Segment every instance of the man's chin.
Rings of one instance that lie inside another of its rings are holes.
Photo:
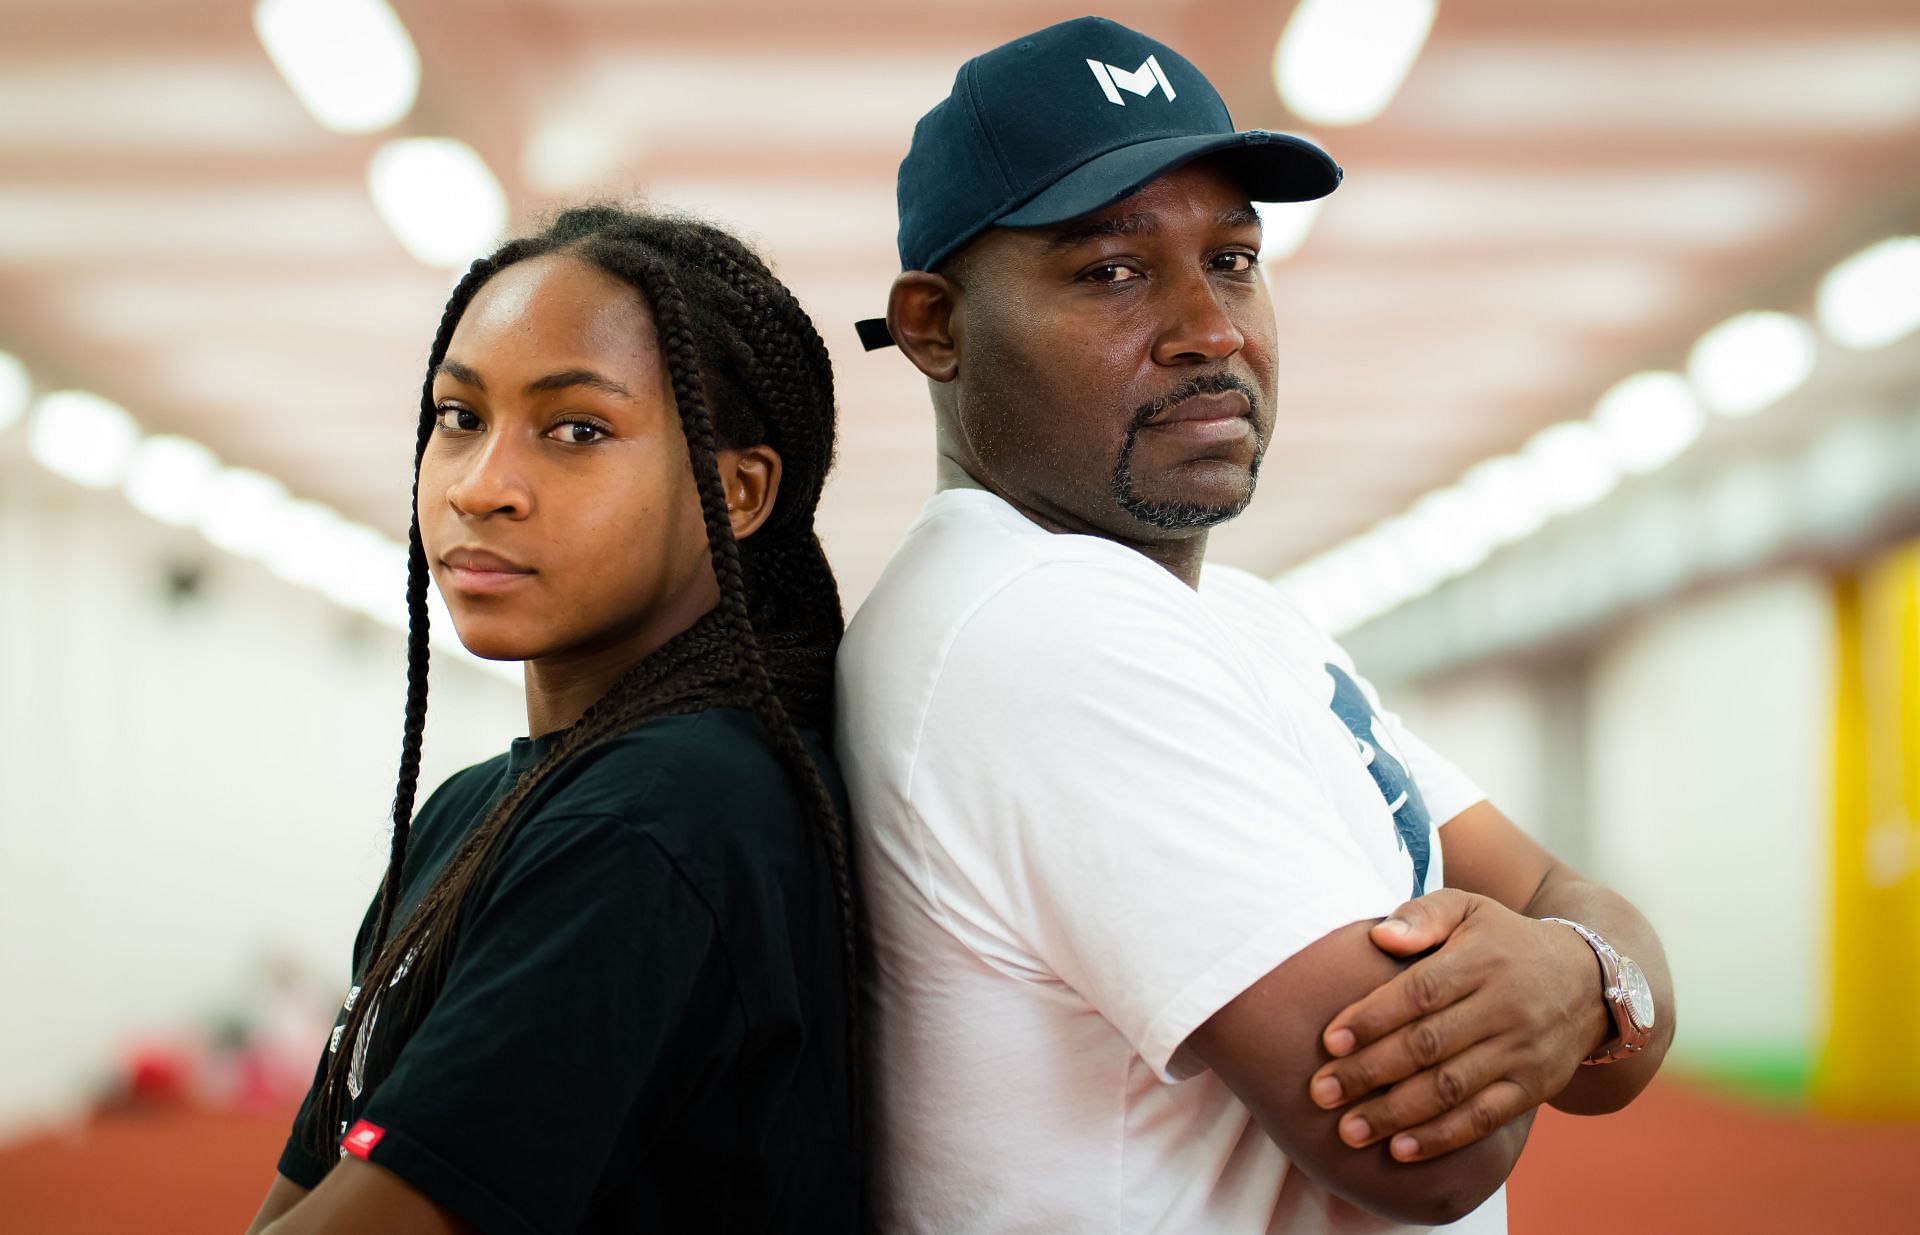
[[[1243,472],[1237,484],[1185,487],[1180,492],[1167,494],[1143,493],[1131,485],[1122,487],[1115,495],[1122,509],[1137,521],[1165,532],[1201,530],[1222,524],[1240,515],[1250,505],[1254,492],[1254,477]]]

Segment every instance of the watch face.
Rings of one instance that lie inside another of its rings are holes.
[[[1655,1006],[1653,993],[1640,967],[1630,959],[1622,958],[1621,986],[1627,998],[1629,1013],[1635,1024],[1643,1028],[1651,1028],[1655,1022]]]

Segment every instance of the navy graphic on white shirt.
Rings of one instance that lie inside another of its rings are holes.
[[[1355,681],[1335,664],[1325,665],[1335,685],[1331,708],[1352,734],[1369,771],[1391,810],[1400,847],[1409,853],[1413,866],[1413,897],[1423,896],[1430,857],[1430,812],[1405,766],[1389,751],[1375,728],[1376,714]]]

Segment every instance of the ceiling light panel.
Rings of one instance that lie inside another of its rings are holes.
[[[499,183],[477,152],[463,142],[447,138],[408,138],[387,142],[375,152],[368,171],[369,186],[376,208],[401,243],[420,263],[441,268],[461,268],[492,249],[504,235],[508,216],[506,199]]]
[[[8,63],[0,78],[0,153],[54,155],[174,152],[283,155],[319,138],[269,66],[240,64],[228,59],[125,60],[90,56],[82,59]]]
[[[1591,417],[1615,463],[1630,474],[1644,474],[1661,468],[1684,452],[1702,432],[1705,418],[1685,378],[1674,372],[1643,372],[1626,378],[1604,393],[1596,404]]]
[[[0,186],[0,260],[24,266],[51,266],[61,262],[174,261],[207,257],[344,258],[384,254],[391,243],[364,192],[352,187],[274,187],[242,184],[217,188],[145,189],[137,193],[115,188],[83,189]]]
[[[33,458],[49,470],[73,482],[91,488],[108,488],[120,482],[140,437],[138,425],[124,408],[101,396],[81,389],[49,392],[34,405],[28,421],[28,447]]]
[[[1920,328],[1920,236],[1892,237],[1853,255],[1836,265],[1820,283],[1817,299],[1818,316],[1823,329],[1837,341],[1856,350],[1882,347]]]
[[[720,134],[730,142],[749,131],[759,143],[800,142],[811,148],[871,139],[897,162],[918,117],[947,95],[966,50],[934,55],[798,54],[744,48],[738,52],[702,54],[692,50],[610,53],[585,59],[558,90],[541,124],[571,127],[592,123],[599,133],[575,139],[582,144],[647,145],[701,144]]]
[[[416,49],[396,13],[382,0],[258,0],[252,13],[256,31],[268,55],[302,105],[323,128],[336,133],[375,132],[395,124],[411,110],[418,91],[420,67]]]
[[[1712,411],[1731,417],[1747,416],[1764,409],[1799,387],[1811,374],[1815,359],[1815,343],[1810,328],[1797,317],[1780,312],[1758,311],[1738,314],[1703,334],[1689,354],[1686,373],[1701,402]]]
[[[1474,243],[1492,247],[1515,244],[1617,243],[1679,246],[1696,249],[1735,249],[1790,223],[1805,204],[1808,185],[1795,174],[1754,169],[1700,170],[1663,172],[1564,172],[1529,174],[1506,171],[1388,172],[1350,177],[1324,210],[1317,228],[1326,242],[1384,251]]]
[[[676,180],[658,180],[645,185],[650,203],[704,215],[751,238],[775,264],[784,252],[812,249],[845,250],[851,245],[891,253],[898,224],[891,183],[811,184]],[[890,273],[873,287],[869,315],[883,312]]]
[[[1290,111],[1312,124],[1358,125],[1379,116],[1391,102],[1425,44],[1435,14],[1436,0],[1300,0],[1291,14],[1274,53],[1272,69],[1275,86]]]
[[[1414,131],[1547,136],[1623,135],[1682,139],[1712,134],[1784,136],[1891,130],[1920,120],[1920,39],[1908,37],[1740,37],[1730,33],[1705,42],[1672,39],[1550,41],[1477,39],[1438,49],[1425,60],[1394,120]]]
[[[452,280],[438,273],[423,271],[365,278],[308,273],[276,278],[229,276],[213,273],[186,279],[106,273],[64,280],[55,292],[66,315],[96,337],[134,343],[159,343],[177,347],[181,336],[208,341],[256,340],[285,348],[289,340],[364,337],[370,340],[430,339],[448,295]]]
[[[1671,309],[1680,299],[1683,280],[1670,263],[1624,258],[1617,260],[1553,257],[1524,261],[1484,261],[1438,268],[1432,275],[1410,280],[1401,262],[1368,262],[1362,255],[1343,256],[1340,262],[1272,267],[1267,273],[1277,308],[1294,308],[1318,321],[1349,319],[1377,324],[1384,321],[1414,323],[1423,334],[1434,323],[1458,314],[1511,313],[1530,323],[1554,323],[1579,328],[1607,328],[1637,323]]]

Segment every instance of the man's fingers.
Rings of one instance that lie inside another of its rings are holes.
[[[1348,1144],[1357,1147],[1384,1140],[1432,1121],[1461,1105],[1502,1077],[1502,1054],[1492,1042],[1482,1042],[1416,1072],[1393,1086],[1387,1093],[1359,1102],[1341,1116],[1338,1135]]]
[[[1481,1010],[1470,1000],[1464,1000],[1417,1019],[1348,1056],[1334,1060],[1319,1069],[1309,1083],[1310,1097],[1324,1109],[1333,1109],[1456,1058],[1498,1030],[1482,1021]],[[1478,1090],[1491,1077],[1485,1077],[1459,1094],[1460,1099]]]
[[[1510,1080],[1499,1080],[1490,1084],[1461,1104],[1435,1119],[1405,1132],[1393,1135],[1389,1143],[1391,1156],[1402,1162],[1424,1161],[1477,1142],[1538,1105],[1522,1086]]]
[[[1342,1058],[1379,1040],[1403,1026],[1457,1002],[1475,989],[1458,962],[1444,951],[1416,962],[1335,1016],[1322,1035],[1328,1053]]]
[[[1438,946],[1472,913],[1472,896],[1456,890],[1444,889],[1404,903],[1371,929],[1370,936],[1376,946],[1392,955],[1411,956]]]

